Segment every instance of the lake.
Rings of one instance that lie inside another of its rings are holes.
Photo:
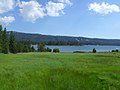
[[[78,51],[91,52],[93,49],[94,47],[97,51],[98,52],[109,52],[113,50],[117,50],[116,49],[120,50],[120,46],[107,46],[93,45],[86,45],[82,46],[45,46],[51,48],[51,49],[58,48],[59,48],[61,52],[71,52]]]

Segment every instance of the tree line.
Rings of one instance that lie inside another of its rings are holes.
[[[43,42],[47,45],[64,45],[69,46],[67,45],[71,46],[76,45],[77,46],[81,45],[80,42],[76,41],[45,41],[47,42]]]
[[[21,40],[21,42],[17,42],[15,38],[15,36],[13,32],[14,31],[10,31],[8,34],[6,28],[3,28],[1,24],[0,26],[0,53],[8,54],[9,53],[15,53],[13,54],[21,52],[27,52],[34,51],[34,50],[31,46],[30,42],[26,41],[22,42]]]
[[[45,44],[45,43],[42,42],[38,43],[33,42],[29,41],[16,41],[14,32],[13,31],[7,32],[6,28],[3,28],[1,24],[0,26],[0,53],[8,54],[9,53],[15,53],[13,54],[20,53],[34,52],[38,51],[36,52],[52,52],[52,49],[51,49],[47,47],[46,49]],[[36,49],[31,45],[35,44],[38,45],[38,50],[34,50]],[[60,52],[59,49],[53,49],[53,52]]]

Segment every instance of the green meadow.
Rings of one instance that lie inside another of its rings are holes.
[[[4,55],[6,54],[0,54],[0,90],[120,90],[120,53],[29,53],[25,54],[21,53],[23,54],[10,54]]]

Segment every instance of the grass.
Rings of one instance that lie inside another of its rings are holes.
[[[29,53],[25,54],[10,54],[6,55],[4,54],[0,54],[0,90],[120,90],[120,53]]]

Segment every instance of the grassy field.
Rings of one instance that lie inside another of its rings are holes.
[[[30,53],[26,54],[10,54],[6,55],[4,54],[0,54],[0,90],[120,90],[120,53]]]

